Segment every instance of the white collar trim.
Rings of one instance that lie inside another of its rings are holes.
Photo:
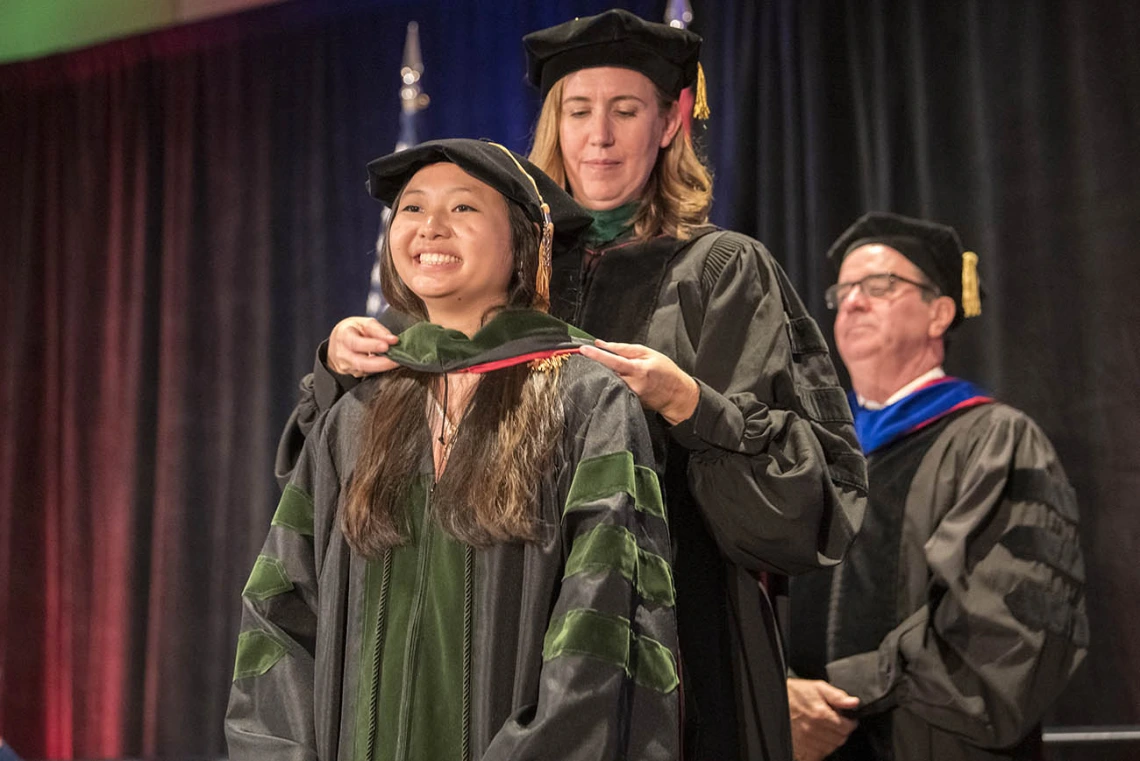
[[[900,401],[929,382],[946,376],[943,368],[939,366],[921,375],[905,385],[893,394],[882,404],[868,400],[857,394],[856,397],[859,405],[868,410],[878,410],[892,405]]]

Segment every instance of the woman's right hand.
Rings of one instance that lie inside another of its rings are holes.
[[[384,355],[399,338],[374,318],[354,316],[340,321],[333,329],[329,337],[327,355],[327,366],[335,373],[359,378],[389,370],[397,366],[395,362]]]

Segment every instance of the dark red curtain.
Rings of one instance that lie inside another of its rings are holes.
[[[271,452],[316,344],[337,319],[362,309],[380,209],[364,194],[364,163],[394,145],[398,124],[397,74],[406,21],[420,21],[431,107],[422,114],[420,137],[493,137],[525,151],[537,103],[522,82],[521,34],[614,4],[589,2],[297,1],[259,11],[0,69],[0,731],[27,758],[219,756],[242,586],[277,499]],[[951,365],[1037,417],[1055,441],[1082,499],[1093,643],[1089,663],[1051,719],[1054,724],[1140,723],[1140,621],[1137,616],[1140,515],[1132,506],[1140,483],[1137,345],[1140,308],[1130,289],[1140,271],[1133,251],[1140,229],[1140,7],[1128,0],[889,2],[882,0],[726,0],[694,3],[714,114],[703,135],[718,178],[715,219],[767,242],[825,325],[823,251],[843,227],[868,207],[923,214],[951,222],[980,253],[988,294],[984,315],[956,338]],[[661,17],[664,1],[618,3],[648,18]]]
[[[0,300],[3,364],[0,387],[0,733],[28,757],[222,754],[221,730],[241,586],[278,494],[272,475],[272,446],[315,345],[336,318],[362,305],[379,211],[363,193],[363,163],[392,142],[360,106],[386,94],[394,104],[394,60],[374,46],[385,39],[398,50],[403,30],[350,16],[314,21],[296,10],[260,16],[278,22],[276,29],[235,18],[0,70],[0,227],[3,231]]]
[[[399,70],[407,21],[420,22],[428,91],[435,103],[421,115],[420,137],[492,137],[525,151],[537,97],[523,83],[522,33],[607,7],[599,0],[561,5],[340,0],[296,2],[0,69],[0,734],[27,758],[223,756],[222,723],[232,668],[242,589],[279,494],[272,473],[274,447],[317,344],[339,318],[363,311],[381,208],[365,193],[365,162],[391,150],[397,138]],[[656,2],[625,5],[651,18],[661,14]]]

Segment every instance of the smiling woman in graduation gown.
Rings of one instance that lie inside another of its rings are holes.
[[[647,429],[636,397],[610,370],[576,353],[590,337],[539,311],[508,307],[468,332],[423,321],[404,331],[388,356],[401,366],[356,386],[314,424],[243,594],[244,613],[226,728],[231,758],[350,759],[678,759],[680,752],[679,681],[670,540]],[[438,141],[371,164],[374,194],[390,202],[408,176],[442,161],[454,163],[529,212],[532,221],[547,224],[559,190],[539,177],[532,192],[518,176],[539,171],[500,147],[474,141]],[[409,465],[391,513],[376,509],[388,480],[402,478],[398,460],[366,470],[366,492],[374,497],[361,517],[353,507],[371,433],[385,418],[409,439]],[[521,487],[529,516],[513,538],[497,504],[471,503],[475,495],[499,497]],[[548,445],[533,481],[484,488],[502,472],[501,461],[528,457]],[[391,405],[412,378],[428,384],[427,404]],[[435,215],[433,202],[418,195],[394,215]],[[478,378],[465,408],[445,423],[465,379]],[[538,290],[511,287],[512,302],[543,302],[540,274]],[[453,261],[454,247],[431,243],[427,261]],[[472,201],[444,203],[448,215],[470,215]],[[439,221],[422,221],[422,239],[438,234]],[[488,436],[477,435],[488,415],[500,415]],[[572,225],[571,201],[553,216]],[[520,268],[522,282],[534,282],[534,263]],[[538,400],[547,409],[529,417],[523,407]],[[489,470],[472,475],[470,464],[488,462]]]

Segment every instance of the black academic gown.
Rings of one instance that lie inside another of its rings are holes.
[[[1084,657],[1089,637],[1084,595],[1084,565],[1079,544],[1077,502],[1055,453],[1041,429],[1022,412],[1002,404],[990,403],[954,411],[873,451],[869,456],[870,499],[863,527],[842,566],[811,574],[792,580],[790,662],[797,677],[825,679],[861,699],[858,729],[832,757],[838,761],[1026,761],[1040,757],[1040,720]]]
[[[771,255],[760,243],[744,235],[704,227],[689,242],[663,236],[645,243],[622,238],[595,252],[578,248],[556,252],[551,288],[553,314],[607,341],[642,343],[668,356],[699,382],[700,399],[693,417],[671,428],[657,414],[647,413],[658,472],[664,487],[675,549],[677,607],[683,666],[685,758],[691,761],[791,761],[791,749],[784,662],[772,605],[757,580],[761,573],[795,574],[838,563],[857,530],[865,504],[866,466],[856,441],[846,398],[838,383],[823,336]],[[302,398],[284,435],[278,455],[278,475],[287,474],[307,425],[353,380],[331,375],[319,354],[313,375],[302,382]]]
[[[700,400],[692,418],[670,428],[657,414],[648,415],[676,547],[677,604],[686,695],[686,759],[791,759],[784,663],[772,606],[757,578],[760,573],[795,574],[839,562],[858,527],[865,502],[865,464],[857,446],[846,399],[837,382],[824,339],[776,262],[760,243],[741,234],[705,229],[691,242],[662,236],[646,243],[620,239],[599,251],[572,250],[555,257],[552,312],[592,334],[611,341],[641,343],[667,355],[699,382]]]

